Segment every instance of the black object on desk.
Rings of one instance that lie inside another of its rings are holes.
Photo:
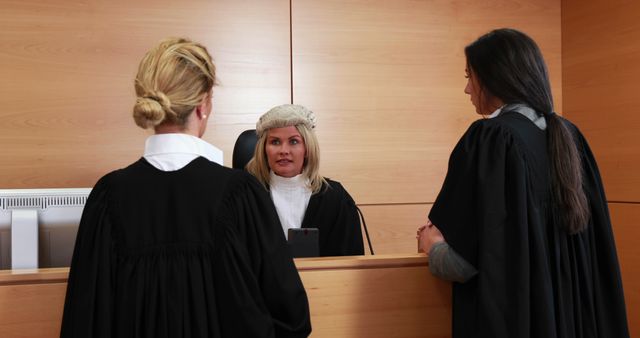
[[[288,243],[294,258],[307,257],[319,257],[319,228],[288,228]]]

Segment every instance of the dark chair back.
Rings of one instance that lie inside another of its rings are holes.
[[[247,164],[253,156],[255,148],[257,141],[257,135],[255,129],[250,129],[242,132],[238,137],[234,146],[232,160],[232,167],[235,169],[244,169]]]

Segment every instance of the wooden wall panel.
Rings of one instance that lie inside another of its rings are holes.
[[[631,337],[640,337],[640,247],[637,242],[640,238],[640,209],[640,204],[616,203],[609,204],[619,260],[622,274],[624,292],[627,309],[627,315]]]
[[[91,187],[101,175],[132,162],[141,156],[147,132],[136,127],[131,116],[134,99],[133,81],[138,63],[146,51],[161,39],[168,36],[187,36],[206,45],[214,57],[221,85],[214,90],[214,114],[204,138],[223,149],[226,163],[230,165],[233,142],[242,130],[254,127],[258,116],[273,105],[290,102],[289,0],[247,1],[222,0],[210,1],[191,0],[180,2],[164,0],[139,2],[122,0],[62,1],[22,1],[0,0],[0,79],[0,141],[3,151],[3,163],[0,169],[0,188]]]
[[[432,204],[409,204],[407,205],[373,205],[359,206],[365,218],[369,232],[372,245],[375,254],[394,254],[399,253],[408,254],[417,252],[416,228],[425,223]],[[365,237],[365,253],[369,255],[369,249]]]
[[[562,0],[562,50],[564,113],[571,120],[578,125],[588,140],[598,162],[609,202],[622,272],[631,337],[640,336],[640,251],[637,244],[640,236],[637,225],[640,220],[640,142],[637,136],[640,130],[640,117],[637,111],[637,80],[640,76],[640,23],[637,19],[640,9],[640,2],[617,0],[609,1],[597,0],[585,2],[576,0]]]
[[[322,155],[321,171],[326,175],[344,182],[358,203],[369,204],[433,202],[444,177],[449,153],[470,122],[479,118],[464,91],[465,83],[464,73],[465,63],[463,47],[491,29],[510,26],[527,32],[538,41],[548,61],[558,108],[561,107],[560,0],[476,1],[453,2],[444,0],[428,1],[401,0],[397,1],[331,0],[323,1],[297,0],[292,2],[293,102],[307,106],[316,112]]]
[[[640,143],[638,136],[640,129],[640,114],[638,114],[637,91],[640,74],[640,23],[638,16],[640,12],[640,2],[619,0],[608,1],[600,0],[587,1],[571,0],[563,0],[562,25],[563,90],[565,115],[577,124],[586,136],[598,160],[609,201],[629,201],[640,202]]]

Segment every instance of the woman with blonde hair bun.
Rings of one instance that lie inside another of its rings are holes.
[[[311,331],[307,297],[282,235],[276,212],[263,188],[251,175],[220,166],[222,155],[217,148],[202,140],[212,108],[212,89],[216,81],[214,63],[204,46],[186,39],[173,38],[164,40],[148,52],[141,61],[135,81],[137,99],[133,109],[134,123],[143,128],[153,128],[156,133],[147,139],[143,157],[127,167],[107,174],[96,183],[86,204],[78,231],[69,277],[60,337],[307,337]]]

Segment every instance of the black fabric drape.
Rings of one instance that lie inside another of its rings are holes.
[[[128,167],[108,174],[96,184],[86,204],[79,229],[71,266],[60,337],[307,337],[311,330],[306,294],[290,255],[274,208],[265,190],[248,173],[227,169],[200,157],[178,171],[166,172],[158,170],[142,159]]]
[[[550,183],[545,131],[539,129],[527,118],[516,112],[504,112],[496,118],[476,121],[463,136],[451,154],[447,176],[429,215],[430,220],[440,229],[449,245],[479,270],[478,276],[463,284],[453,282],[453,337],[520,337],[628,337],[628,333],[620,273],[604,191],[595,160],[584,138],[574,126],[564,120],[574,132],[580,148],[585,175],[585,188],[593,216],[585,231],[575,235],[568,235],[561,226],[553,223],[552,213],[557,212],[550,203]]]
[[[323,186],[320,192],[311,196],[302,224],[303,228],[319,228],[319,252],[320,256],[331,256],[364,255],[364,248],[360,220],[356,209],[356,205],[353,199],[339,182],[327,179],[329,186]]]

